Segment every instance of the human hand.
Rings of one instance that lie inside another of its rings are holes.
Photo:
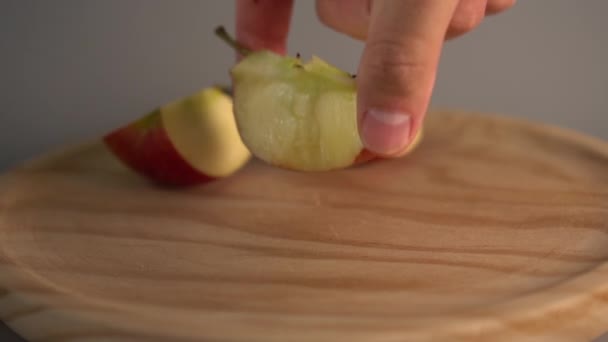
[[[516,0],[317,0],[316,7],[318,16],[323,23],[335,30],[365,42],[365,47],[360,61],[357,78],[358,96],[357,100],[359,132],[365,147],[372,152],[385,157],[393,157],[401,155],[412,141],[423,122],[433,90],[438,65],[444,41],[461,35],[474,29],[486,16],[504,11],[514,4]],[[269,49],[281,54],[285,53],[293,4],[293,0],[237,0],[236,36],[239,41],[252,49]]]

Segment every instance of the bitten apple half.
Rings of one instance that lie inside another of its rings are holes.
[[[230,70],[233,86],[234,110],[238,128],[244,143],[255,156],[269,163],[277,166],[300,171],[325,171],[344,168],[378,158],[365,149],[359,135],[356,108],[357,90],[354,76],[316,57],[304,64],[299,57],[282,56],[268,50],[252,51],[246,50],[235,41],[220,27],[215,32],[242,53],[245,57]],[[406,154],[418,145],[421,138],[420,132],[404,154]]]
[[[231,98],[218,87],[208,87],[195,94],[160,107],[142,118],[104,136],[104,142],[117,158],[133,170],[147,178],[161,184],[177,186],[192,186],[229,176],[241,168],[252,156],[240,137],[233,112],[233,103]]]

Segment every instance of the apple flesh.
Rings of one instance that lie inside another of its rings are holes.
[[[379,158],[365,149],[358,132],[356,105],[357,91],[355,79],[352,75],[329,64],[317,57],[313,57],[309,62],[303,63],[299,57],[282,56],[271,51],[246,51],[227,35],[224,30],[219,27],[216,33],[243,54],[244,58],[230,70],[233,86],[234,111],[238,128],[243,141],[253,155],[273,165],[299,171],[325,171],[344,168]],[[419,143],[421,135],[419,134],[404,154],[408,153]]]
[[[157,183],[175,186],[192,186],[227,177],[239,170],[249,159],[251,154],[240,138],[233,112],[233,103],[231,97],[216,87],[208,87],[195,94],[160,107],[141,118],[104,136],[103,140],[111,152],[127,166],[139,174]]]
[[[377,158],[373,154],[365,149],[358,133],[356,107],[356,83],[351,75],[325,62],[317,57],[313,57],[310,62],[304,63],[298,58],[281,56],[269,51],[258,51],[250,54],[230,70],[234,88],[234,101],[236,121],[242,138],[245,144],[255,156],[271,164],[300,171],[324,171],[343,168]],[[419,134],[406,153],[412,150],[418,143],[421,137]]]

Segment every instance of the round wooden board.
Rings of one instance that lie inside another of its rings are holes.
[[[31,162],[2,177],[0,183],[0,285],[5,289],[0,299],[0,316],[15,330],[30,341],[376,341],[589,341],[608,330],[608,143],[573,133],[496,116],[453,112],[435,112],[429,115],[425,139],[411,156],[329,173],[299,173],[278,169],[253,161],[234,177],[192,189],[174,190],[155,187],[121,166],[98,141]]]

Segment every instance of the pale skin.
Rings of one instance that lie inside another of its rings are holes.
[[[317,14],[322,23],[339,32],[364,42],[364,47],[357,73],[357,112],[361,139],[368,150],[378,155],[391,158],[402,155],[423,124],[433,89],[442,48],[445,41],[462,35],[474,29],[488,16],[503,12],[513,6],[516,0],[316,0]],[[283,55],[286,51],[286,46],[294,0],[237,0],[236,33],[238,40],[251,49],[269,49]]]

